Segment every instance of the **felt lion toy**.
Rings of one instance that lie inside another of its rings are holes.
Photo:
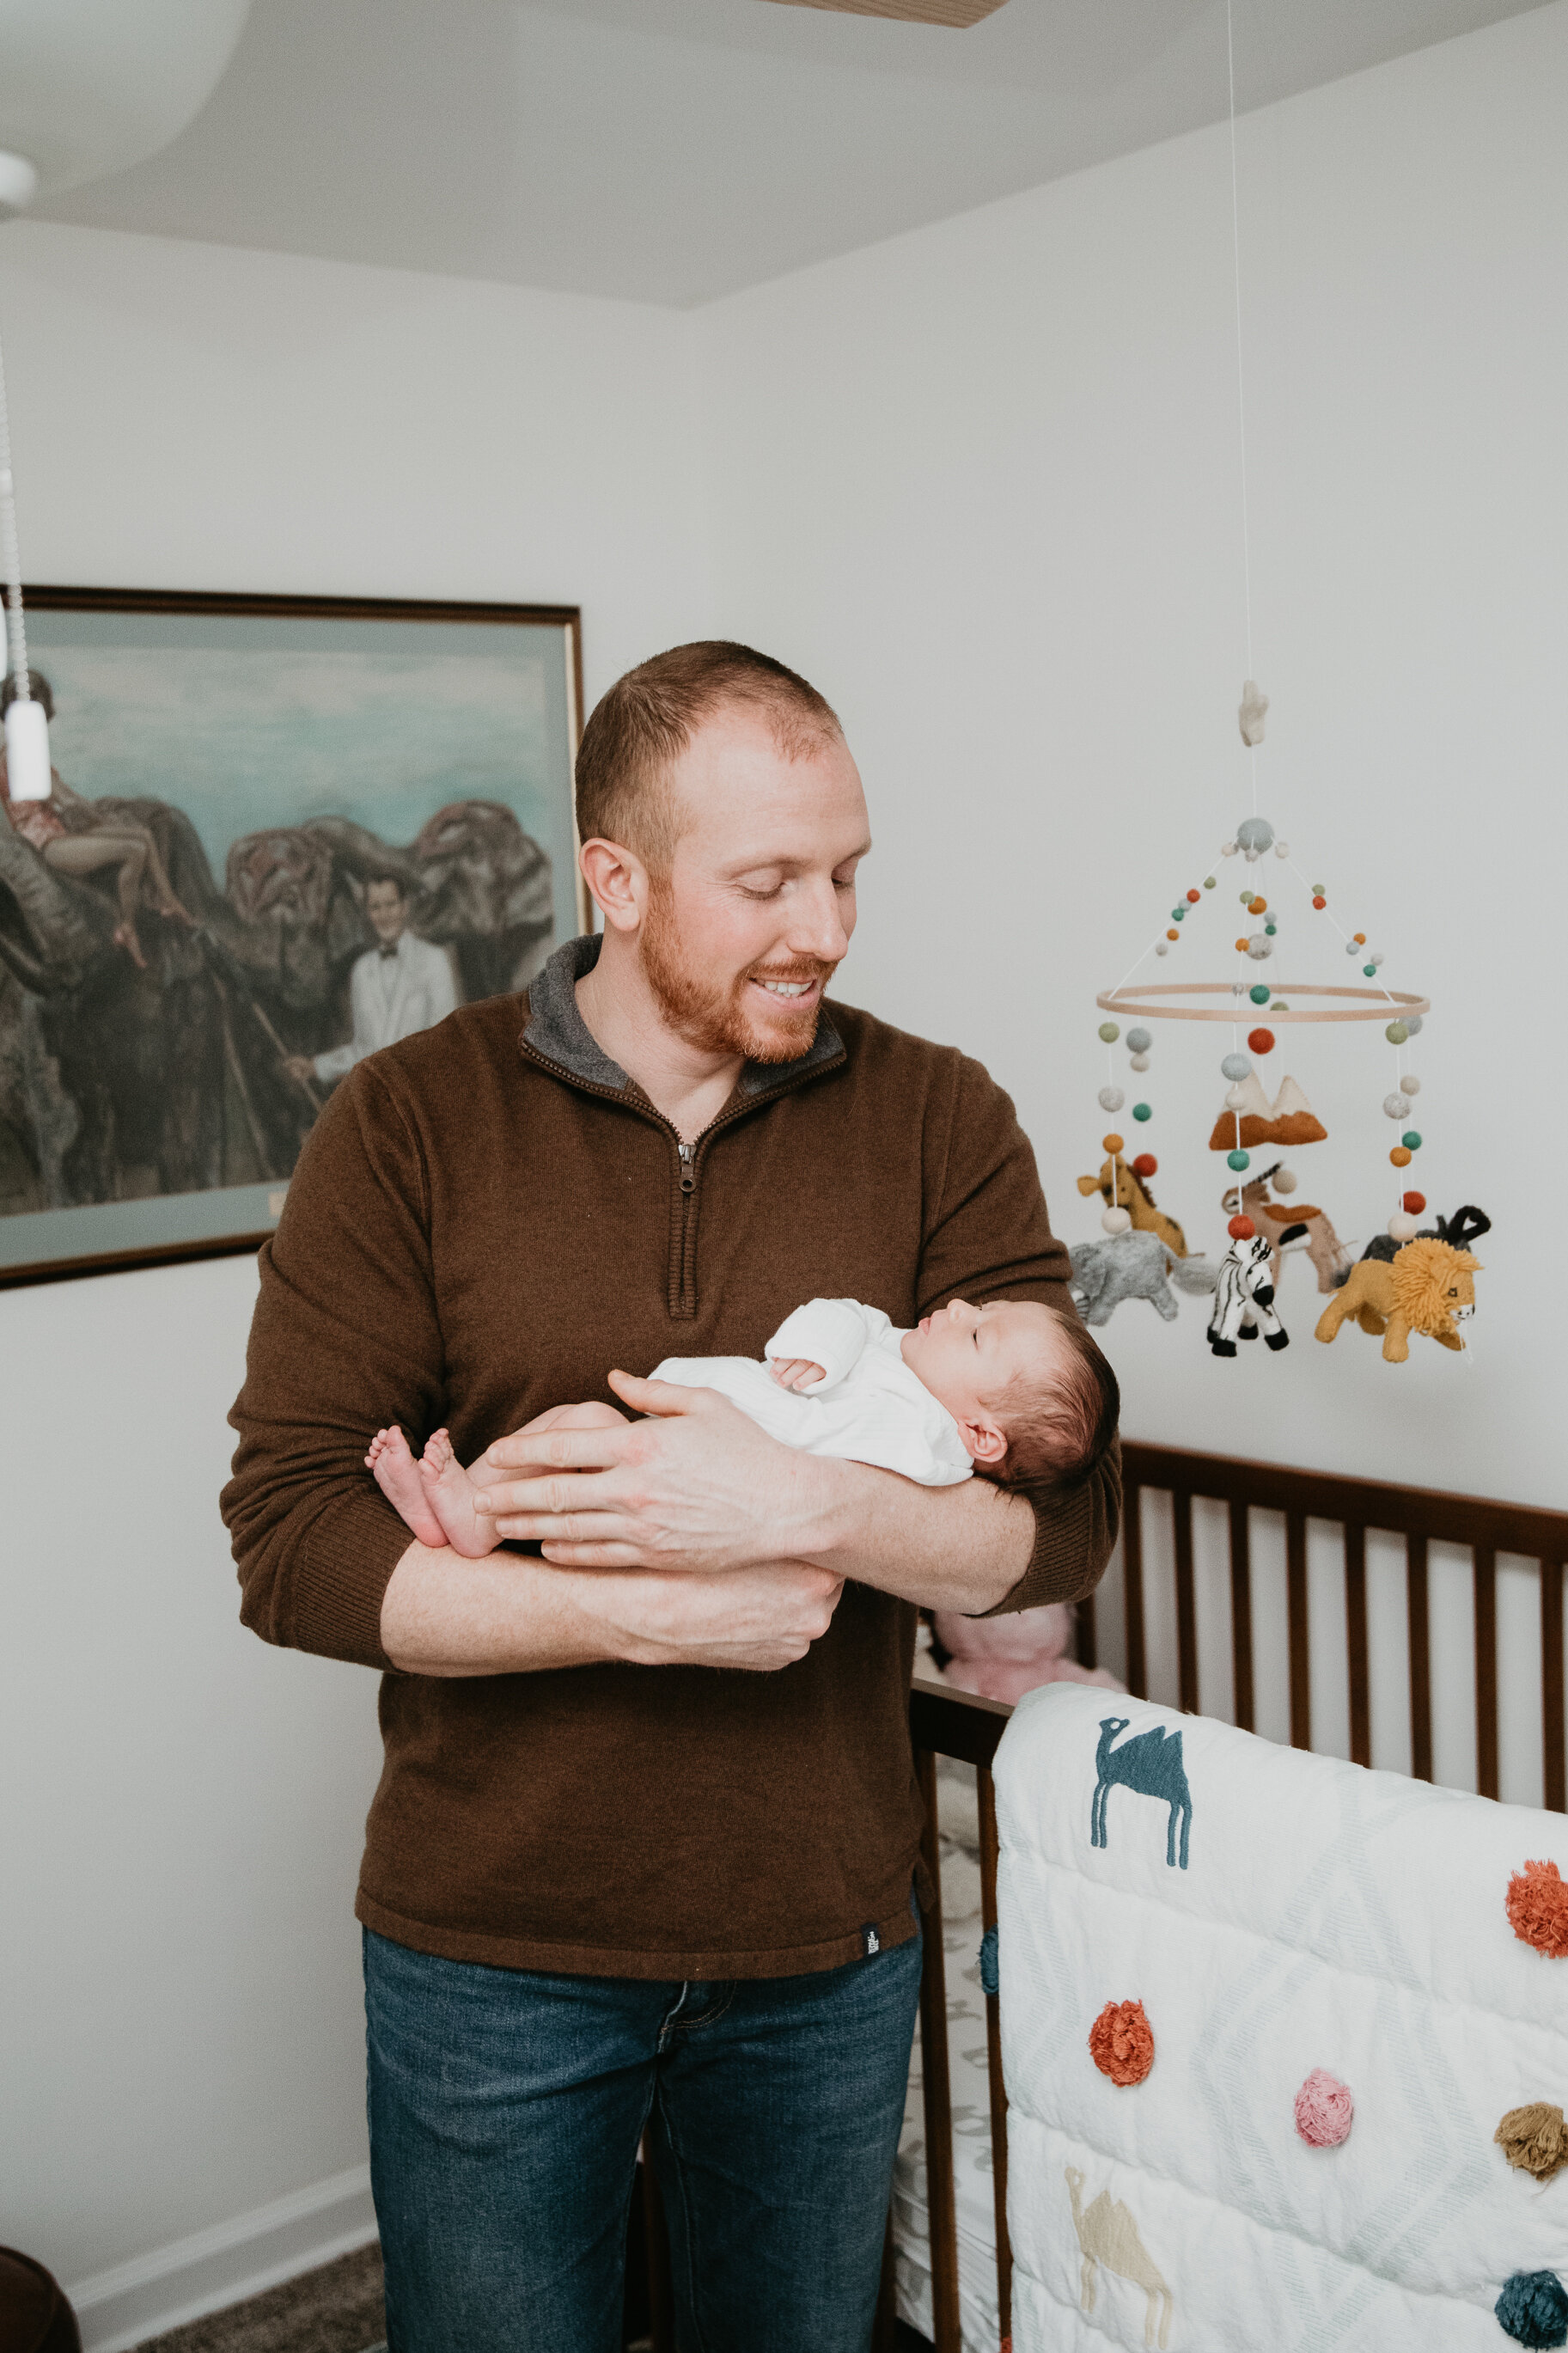
[[[1464,1346],[1458,1328],[1474,1314],[1473,1275],[1482,1268],[1472,1253],[1436,1239],[1424,1238],[1404,1244],[1391,1260],[1363,1258],[1332,1297],[1315,1328],[1318,1340],[1331,1343],[1347,1316],[1354,1317],[1368,1335],[1384,1336],[1383,1356],[1388,1362],[1407,1360],[1411,1333],[1423,1333],[1456,1352]]]

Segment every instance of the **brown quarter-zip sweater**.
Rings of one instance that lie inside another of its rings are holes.
[[[889,1596],[849,1583],[828,1630],[796,1664],[773,1674],[613,1664],[465,1680],[392,1672],[380,1642],[381,1599],[410,1535],[363,1467],[374,1430],[396,1420],[416,1448],[445,1421],[462,1460],[556,1403],[605,1398],[612,1366],[645,1373],[667,1354],[757,1354],[788,1311],[812,1296],[857,1296],[906,1326],[953,1297],[1066,1300],[1067,1252],[1051,1235],[1032,1154],[1007,1098],[975,1062],[835,1004],[810,1052],[790,1065],[747,1066],[729,1103],[691,1151],[586,1031],[574,993],[598,944],[579,939],[558,950],[529,995],[481,1002],[360,1064],[331,1097],[304,1150],[277,1235],[265,1247],[245,1386],[230,1417],[241,1439],[223,1504],[239,1567],[245,1622],[269,1641],[380,1668],[384,1766],[370,1816],[356,1911],[376,1931],[430,1954],[506,1966],[676,1980],[795,1974],[856,1958],[871,1926],[887,1946],[905,1939],[921,1819],[905,1720],[915,1611]],[[1121,1489],[1114,1458],[1092,1483],[1038,1511],[1035,1556],[1005,1609],[1082,1595],[1096,1582],[1115,1538]]]

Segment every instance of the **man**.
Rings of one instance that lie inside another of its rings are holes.
[[[704,643],[657,657],[612,688],[586,727],[576,774],[583,867],[605,930],[557,951],[526,1000],[493,999],[358,1068],[318,1123],[263,1268],[226,1498],[248,1623],[268,1639],[380,1667],[386,1765],[371,1814],[357,1910],[365,1930],[372,2155],[394,2353],[606,2353],[616,2344],[626,2213],[645,2124],[669,2212],[680,2339],[718,2353],[863,2353],[870,2324],[916,2000],[918,1809],[906,1729],[916,1602],[980,1613],[1086,1593],[1115,1538],[1120,1475],[1113,1450],[1088,1482],[1031,1504],[978,1480],[942,1489],[784,1450],[718,1395],[635,1377],[667,1354],[756,1353],[787,1311],[814,1294],[859,1297],[907,1325],[956,1297],[1067,1300],[1068,1255],[1050,1233],[1031,1153],[1007,1100],[975,1063],[823,998],[854,928],[857,870],[870,843],[860,781],[833,712],[802,679],[745,647]],[[542,1548],[470,1562],[415,1542],[361,1467],[370,1432],[394,1419],[417,1435],[446,1420],[465,1460],[493,1440],[500,1534]]]
[[[449,955],[444,949],[416,937],[409,929],[406,887],[397,875],[373,877],[365,887],[364,908],[378,944],[357,958],[351,976],[352,1036],[350,1041],[313,1056],[287,1056],[284,1068],[295,1080],[332,1082],[342,1078],[366,1056],[436,1025],[455,1008],[458,1001]]]

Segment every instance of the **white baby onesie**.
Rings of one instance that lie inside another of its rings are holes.
[[[655,1368],[652,1379],[721,1391],[772,1436],[787,1445],[822,1456],[853,1460],[897,1472],[921,1484],[942,1486],[969,1478],[973,1467],[953,1417],[910,1370],[900,1353],[901,1333],[883,1312],[852,1300],[816,1299],[794,1311],[766,1344],[768,1359],[811,1361],[824,1366],[824,1377],[799,1393],[783,1388],[761,1361],[737,1356],[668,1357]]]

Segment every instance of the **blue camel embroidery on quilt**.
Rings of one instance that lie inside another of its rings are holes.
[[[1091,1803],[1091,1844],[1103,1849],[1108,1845],[1107,1806],[1110,1788],[1120,1783],[1133,1791],[1156,1798],[1169,1805],[1166,1864],[1177,1866],[1177,1823],[1180,1819],[1180,1869],[1187,1869],[1193,1801],[1184,1766],[1182,1733],[1157,1726],[1116,1747],[1111,1745],[1131,1720],[1113,1717],[1100,1719],[1100,1736],[1097,1749],[1098,1778]]]

